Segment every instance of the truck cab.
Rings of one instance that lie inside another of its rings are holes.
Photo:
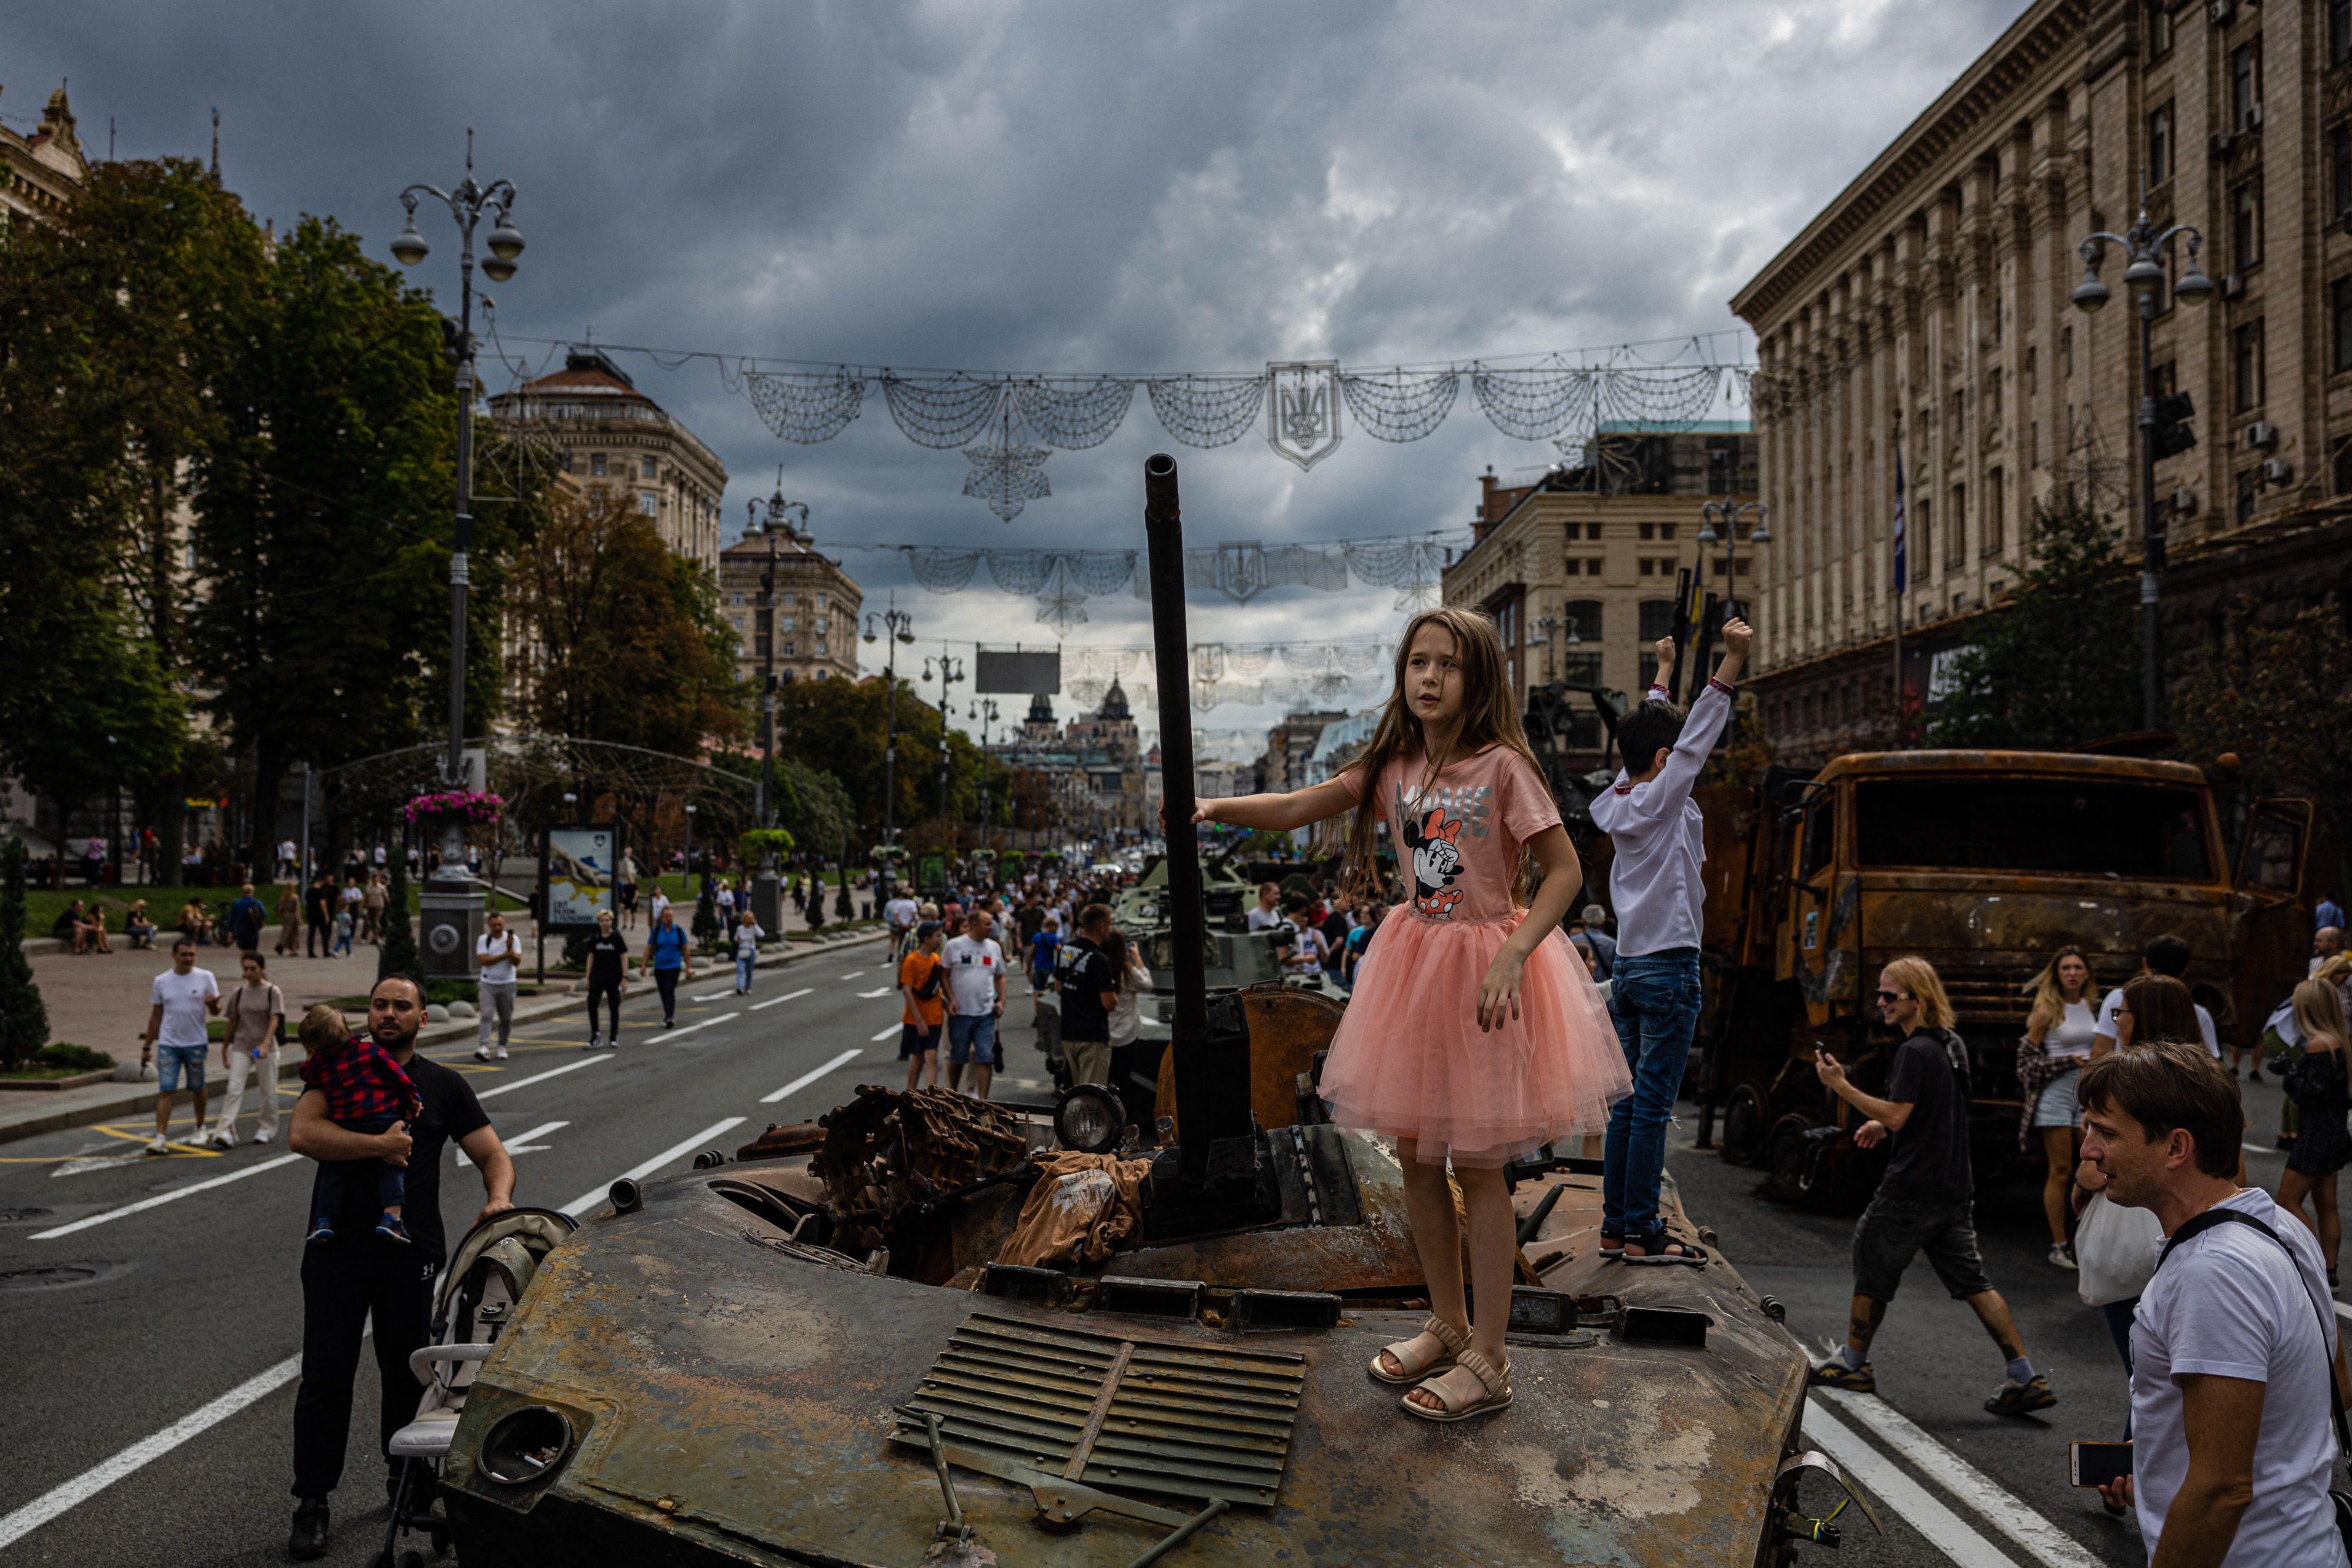
[[[1717,787],[1698,791],[1707,835],[1707,1005],[1701,1022],[1700,1092],[1707,1119],[1720,1112],[1727,1158],[1767,1166],[1805,1192],[1874,1182],[1874,1166],[1843,1135],[1859,1118],[1820,1089],[1810,1066],[1817,1049],[1831,1049],[1867,1091],[1883,1093],[1894,1038],[1878,1024],[1873,998],[1880,968],[1895,956],[1918,955],[1938,969],[1970,1051],[1978,1179],[1988,1184],[2040,1152],[2018,1150],[2015,1048],[2030,1009],[2025,987],[2060,946],[2080,946],[2103,993],[2137,974],[2145,944],[2162,933],[2181,936],[2195,955],[2185,979],[2227,1044],[2253,1044],[2267,1012],[2301,975],[2311,932],[2300,898],[2312,810],[2306,800],[2259,800],[2248,810],[2233,872],[2211,789],[2200,770],[2184,763],[2092,754],[1929,750],[1841,756],[1811,778],[1777,777],[1760,789]]]

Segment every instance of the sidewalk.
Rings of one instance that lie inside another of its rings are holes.
[[[47,956],[34,958],[35,977],[49,1011],[51,1039],[74,1041],[113,1054],[118,1061],[136,1061],[152,978],[169,967],[168,954],[119,951],[111,956]],[[152,1078],[143,1082],[102,1082],[66,1091],[0,1091],[0,1143],[152,1110],[157,1092]],[[290,1026],[311,1003],[363,993],[373,984],[377,959],[373,946],[357,946],[350,957],[311,959],[274,957],[264,945],[269,977],[285,996]],[[871,942],[882,933],[878,923],[839,936],[773,945],[762,950],[758,967],[769,968],[855,944]],[[550,977],[547,994],[519,1001],[513,1017],[518,1023],[579,1006],[572,979]],[[237,983],[235,949],[209,946],[198,950],[197,967],[212,970],[225,990]],[[478,1026],[473,1019],[427,1026],[418,1036],[421,1045],[473,1037]],[[281,1052],[280,1080],[295,1075],[302,1056],[299,1045]],[[211,1077],[221,1075],[215,1057]]]

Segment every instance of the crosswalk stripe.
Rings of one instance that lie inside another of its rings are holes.
[[[1802,1431],[1805,1440],[1817,1444],[1853,1477],[1876,1493],[1887,1509],[1901,1516],[1960,1568],[2017,1568],[2011,1559],[1926,1490],[1892,1461],[1829,1414],[1824,1406],[1813,1403],[1805,1411]]]
[[[761,1103],[773,1103],[779,1102],[836,1070],[862,1054],[862,1048],[854,1048],[841,1053],[824,1064],[795,1079],[776,1091],[761,1097]]]
[[[748,1010],[755,1011],[793,1000],[812,993],[812,988],[804,988],[772,999],[752,1005]]]
[[[660,1043],[673,1040],[680,1036],[730,1020],[741,1015],[735,1012],[730,1013],[681,1027],[650,1038],[646,1043]]]

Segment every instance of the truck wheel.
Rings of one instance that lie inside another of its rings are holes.
[[[1770,1130],[1768,1164],[1771,1184],[1785,1197],[1794,1198],[1805,1191],[1809,1173],[1809,1135],[1815,1124],[1801,1113],[1793,1113],[1783,1116]]]
[[[1743,1082],[1734,1089],[1723,1106],[1720,1139],[1721,1155],[1727,1163],[1745,1166],[1762,1165],[1768,1151],[1768,1125],[1763,1100],[1753,1082]]]

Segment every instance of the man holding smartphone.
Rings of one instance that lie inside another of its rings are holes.
[[[2077,1095],[2086,1130],[2082,1156],[2106,1175],[2108,1201],[2154,1211],[2168,1240],[2135,1314],[2132,1395],[2134,1472],[2098,1489],[2110,1506],[2135,1506],[2153,1568],[2346,1568],[2347,1553],[2328,1486],[2342,1422],[2338,1401],[2352,1396],[2325,1269],[2313,1235],[2261,1189],[2238,1186],[2244,1113],[2230,1073],[2197,1046],[2166,1042],[2110,1053],[2084,1068]]]

